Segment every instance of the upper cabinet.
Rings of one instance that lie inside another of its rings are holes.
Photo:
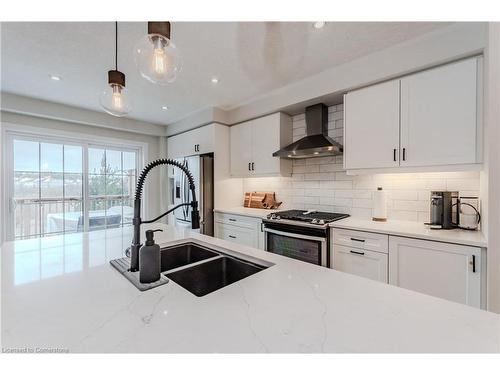
[[[344,99],[345,112],[344,125],[345,138],[344,151],[344,167],[348,170],[373,169],[397,170],[408,167],[427,167],[460,165],[469,166],[482,162],[481,85],[481,58],[472,58],[460,61],[347,93]]]
[[[168,158],[179,158],[199,154],[214,152],[214,124],[210,124],[202,127],[185,132],[175,136],[169,137],[167,142],[168,154]]]
[[[291,119],[288,115],[281,113],[276,113],[271,115],[266,116],[245,122],[231,127],[230,132],[231,140],[230,144],[231,148],[231,177],[278,176],[291,176],[292,161],[271,156],[276,151],[292,142],[292,128]]]

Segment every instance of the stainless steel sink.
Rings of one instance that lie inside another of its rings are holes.
[[[169,247],[161,249],[161,272],[164,272],[181,267],[207,259],[218,256],[220,254],[200,246],[193,243],[185,243],[183,244]]]
[[[249,262],[239,259],[227,256],[220,256],[218,258],[180,270],[165,274],[168,278],[197,296],[200,297],[215,291],[249,276],[268,268],[268,267]]]

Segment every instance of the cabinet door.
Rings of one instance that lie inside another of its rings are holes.
[[[272,153],[280,149],[280,113],[275,114],[263,117],[250,121],[252,125],[252,172],[259,175],[274,174],[280,174],[280,163],[281,159],[277,157],[273,157]]]
[[[194,145],[191,141],[190,136],[187,132],[175,136],[169,137],[167,141],[167,150],[169,158],[179,158],[188,156],[196,154],[195,153]]]
[[[206,125],[206,126],[188,131],[175,136],[169,137],[167,142],[168,156],[171,158],[177,158],[189,156],[202,153],[214,152],[214,125]]]
[[[384,168],[399,167],[399,80],[395,80],[350,92],[345,95],[344,102],[344,157],[345,169]]]
[[[481,268],[481,248],[429,241],[390,236],[389,241],[389,283],[394,285],[442,298],[480,308]]]
[[[387,283],[388,277],[388,259],[387,254],[381,253],[338,245],[334,245],[334,269],[344,272],[353,274],[370,279]]]
[[[196,145],[196,154],[203,154],[207,153],[214,152],[214,125],[208,125],[197,129],[193,133],[192,139],[193,147]]]
[[[231,152],[231,175],[234,177],[242,177],[251,175],[251,170],[250,166],[252,161],[252,126],[251,122],[247,122],[238,125],[232,126],[230,130],[231,142],[230,146]]]
[[[476,163],[476,139],[477,62],[474,58],[408,76],[401,79],[401,166],[426,166]]]

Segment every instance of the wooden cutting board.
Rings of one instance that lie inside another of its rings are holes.
[[[266,209],[273,209],[278,208],[281,204],[281,202],[277,202],[275,198],[275,192],[245,192],[244,207]]]

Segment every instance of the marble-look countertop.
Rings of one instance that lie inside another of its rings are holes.
[[[171,244],[188,240],[205,244],[211,244],[228,253],[257,258],[275,264],[267,269],[203,297],[197,297],[173,282],[141,293],[109,264],[109,260],[122,256],[131,239],[131,227],[4,243],[2,247],[2,348],[52,348],[80,352],[500,352],[500,315],[295,260],[217,239],[157,224],[147,227],[164,229],[156,236],[158,243]]]
[[[481,231],[472,231],[459,229],[441,230],[431,229],[424,224],[419,222],[390,220],[384,222],[380,222],[369,220],[351,217],[330,223],[330,227],[338,228],[371,232],[382,233],[392,235],[444,242],[487,248],[487,242],[485,237]]]
[[[269,214],[280,211],[280,209],[261,209],[257,208],[237,207],[233,207],[229,208],[220,208],[214,209],[214,212],[224,213],[229,214],[238,215],[257,218],[262,219],[266,218]]]

